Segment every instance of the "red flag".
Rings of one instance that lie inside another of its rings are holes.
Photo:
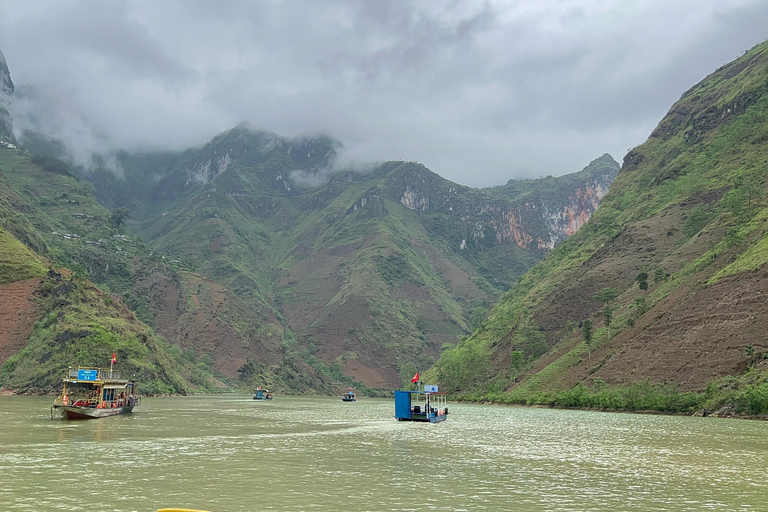
[[[411,380],[412,383],[419,381],[419,372],[417,372]]]
[[[112,364],[116,363],[116,355],[113,351],[111,362]]]

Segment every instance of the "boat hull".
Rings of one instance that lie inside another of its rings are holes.
[[[427,417],[426,415],[417,415],[409,417],[397,417],[396,419],[399,421],[403,421],[426,422],[435,423],[443,421],[447,419],[447,414],[443,414],[441,415],[432,415]]]
[[[95,419],[124,414],[132,412],[134,406],[129,406],[110,408],[97,408],[73,406],[54,406],[61,414],[62,418],[70,420],[91,419]]]

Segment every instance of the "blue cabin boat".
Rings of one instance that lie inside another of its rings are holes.
[[[351,390],[347,392],[342,394],[342,401],[349,402],[357,401],[356,400],[356,394]]]
[[[448,414],[447,401],[446,393],[437,392],[437,386],[428,386],[429,391],[407,391],[401,390],[395,391],[395,416],[398,421],[416,421],[436,423],[445,420]]]
[[[259,387],[256,391],[256,395],[252,398],[255,400],[272,400],[272,396],[271,392],[267,389],[262,389]]]

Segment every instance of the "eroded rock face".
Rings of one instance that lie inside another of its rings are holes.
[[[552,177],[553,187],[544,191],[518,189],[513,192],[502,188],[475,190],[455,184],[445,186],[440,178],[420,164],[413,164],[411,169],[392,178],[399,194],[398,202],[422,215],[443,214],[457,219],[456,228],[468,233],[469,237],[477,241],[482,239],[486,245],[503,244],[515,244],[524,249],[550,250],[577,231],[594,212],[618,173],[619,165],[608,155],[603,155],[584,170],[585,175],[581,179],[566,181]],[[587,172],[596,162],[602,164],[601,171]],[[468,240],[464,237],[459,249],[466,247]]]
[[[13,141],[13,127],[12,118],[8,110],[14,90],[14,85],[11,79],[10,72],[3,54],[0,50],[0,141]]]

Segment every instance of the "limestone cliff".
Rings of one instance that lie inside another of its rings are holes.
[[[10,73],[4,55],[0,49],[0,141],[10,142],[14,140],[13,135],[13,125],[11,116],[8,110],[11,97],[14,91],[14,85],[11,79]]]

